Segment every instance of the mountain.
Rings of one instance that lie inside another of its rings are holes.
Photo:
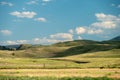
[[[116,37],[110,40],[115,41],[120,41],[120,36],[118,36]]]

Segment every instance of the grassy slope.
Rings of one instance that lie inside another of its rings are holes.
[[[105,51],[113,49],[120,49],[120,41],[106,41],[100,42],[88,40],[74,40],[76,41],[71,41],[58,43],[51,45],[47,46],[37,45],[33,45],[35,46],[28,44],[23,44],[18,47],[17,50],[6,51],[2,51],[1,49],[0,53],[0,57],[22,57],[35,58],[39,58],[43,57],[41,58],[45,57],[43,58],[54,57],[61,57],[74,55],[88,53],[92,52]]]
[[[114,50],[104,51],[96,52],[81,54],[75,55],[64,57],[60,58],[62,57],[60,57],[56,59],[61,60],[70,61],[68,60],[72,61],[71,60],[75,61],[88,62],[88,63],[83,64],[79,64],[79,67],[84,68],[101,68],[99,67],[108,68],[112,68],[116,67],[120,68],[120,49],[112,49]]]
[[[120,53],[119,42],[104,42],[100,44],[96,43],[91,45],[91,44],[92,43],[88,41],[87,43],[90,43],[89,45],[86,44],[86,41],[85,43],[80,41],[74,41],[76,42],[71,41],[73,42],[68,42],[62,43],[62,45],[67,43],[67,45],[62,46],[58,45],[44,46],[34,46],[27,48],[23,50],[10,51],[4,50],[5,51],[1,50],[0,53],[0,66],[1,64],[0,68],[43,68],[45,63],[45,65],[48,65],[44,68],[95,68],[93,67],[98,68],[102,67],[109,68],[115,67],[120,68]],[[79,43],[81,42],[82,44],[81,46],[72,46],[70,45],[71,43],[75,43],[77,45],[81,44]],[[84,46],[83,43],[85,44]],[[56,56],[58,57],[53,57]],[[64,57],[59,57],[62,56]],[[69,46],[68,45],[69,43]],[[59,64],[61,65],[58,65]]]
[[[64,57],[56,58],[35,58],[37,59],[31,58],[0,58],[0,65],[3,65],[1,66],[0,67],[1,68],[15,68],[28,69],[26,68],[30,69],[29,68],[33,69],[46,68],[98,68],[102,67],[107,68],[120,68],[120,49],[113,49],[115,50],[104,51],[92,53],[81,54],[77,55]],[[45,63],[45,68],[44,66]]]
[[[54,54],[60,52],[61,52],[69,48],[70,47],[59,47],[49,46],[51,47],[47,46],[45,47],[43,46],[41,47],[34,47],[23,50],[10,51],[6,50],[0,50],[0,55],[1,59],[3,57],[17,57],[21,58],[19,57],[23,58],[27,57],[28,58],[40,58],[45,57],[43,58],[52,57],[57,54]]]
[[[120,49],[112,49],[114,50],[104,51],[95,52],[91,53],[93,52],[89,53],[81,54],[70,56],[68,57],[71,58],[120,58]]]

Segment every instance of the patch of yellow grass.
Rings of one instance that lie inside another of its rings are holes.
[[[0,71],[0,75],[13,76],[39,76],[43,77],[47,76],[50,77],[83,77],[87,76],[92,77],[101,77],[105,76],[115,78],[120,78],[119,74],[120,76],[120,69],[1,69]]]

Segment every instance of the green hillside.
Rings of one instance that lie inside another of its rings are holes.
[[[47,46],[37,45],[24,44],[20,45],[17,49],[12,49],[4,50],[7,48],[3,47],[0,48],[3,49],[3,48],[5,49],[0,51],[0,57],[19,57],[23,58],[21,57],[34,58],[45,58],[58,57],[62,57],[74,55],[89,53],[93,52],[106,51],[114,49],[120,49],[120,41],[107,41],[99,42],[87,40],[77,40],[73,41],[70,41],[66,42],[58,43],[51,45]]]
[[[105,51],[113,49],[120,49],[119,46],[120,45],[106,45],[102,44],[96,45],[92,44],[94,45],[88,45],[80,46],[72,47],[68,49],[63,52],[61,52],[58,54],[56,54],[56,57],[60,57],[69,56],[73,55],[82,54],[93,52]]]
[[[45,58],[52,57],[56,55],[56,53],[62,52],[67,49],[69,48],[67,47],[57,47],[47,46],[43,46],[41,47],[33,47],[23,50],[10,51],[8,50],[0,50],[0,57],[15,57],[26,58],[24,57],[29,58]]]
[[[11,54],[11,52],[9,51],[6,53],[10,56],[7,57],[9,58],[5,57],[1,57],[0,60],[0,69],[41,69],[45,68],[49,69],[50,68],[54,69],[59,68],[57,69],[70,68],[83,68],[81,69],[86,68],[120,68],[120,49],[112,49],[114,50],[105,51],[97,52],[82,54],[74,55],[65,57],[53,58],[25,58],[26,57],[18,58],[19,57],[15,58],[11,57],[9,54]],[[1,54],[1,50],[0,52]],[[22,51],[21,52],[22,54]]]
[[[113,49],[111,50],[105,51],[93,52],[84,54],[80,54],[72,56],[68,56],[68,58],[74,58],[72,59],[77,58],[120,58],[120,49]]]

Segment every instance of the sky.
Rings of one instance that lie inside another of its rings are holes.
[[[0,0],[0,45],[4,45],[23,44],[51,44],[59,42],[69,41],[76,40],[85,40],[83,39],[89,40],[102,41],[111,39],[119,35],[120,35],[120,31],[119,33],[120,27],[120,0]]]

